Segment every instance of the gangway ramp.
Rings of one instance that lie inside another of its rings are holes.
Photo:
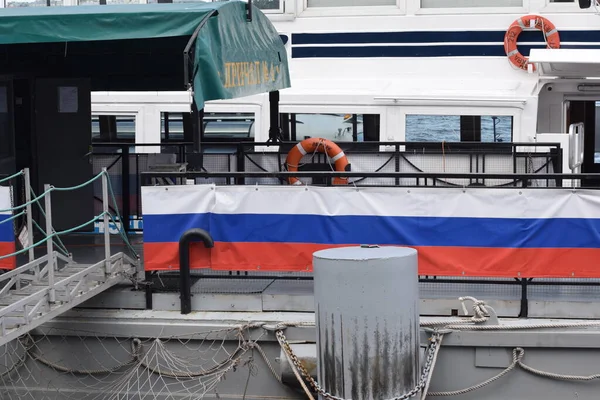
[[[23,249],[0,255],[0,262],[27,253],[28,263],[0,275],[0,347],[52,319],[68,311],[96,295],[128,279],[136,284],[138,270],[140,266],[139,257],[129,241],[121,225],[118,229],[122,239],[134,256],[132,258],[122,252],[112,254],[109,229],[104,229],[103,242],[102,260],[91,264],[77,263],[60,238],[60,237],[101,220],[106,228],[111,221],[117,226],[117,222],[122,220],[118,210],[116,198],[105,168],[100,173],[85,183],[73,187],[59,188],[49,185],[44,185],[44,192],[37,197],[30,185],[29,170],[25,169],[1,181],[22,179],[25,187],[25,203],[14,205],[7,187],[0,186],[0,212],[9,216],[0,221],[5,227],[4,237],[12,236],[6,233],[6,222],[14,221],[21,215],[25,216],[26,229],[17,236]],[[51,193],[55,191],[69,192],[92,184],[98,180],[102,180],[102,213],[77,227],[56,232],[52,223]],[[46,224],[45,230],[32,217],[32,206],[37,206]],[[35,257],[35,250],[42,246],[46,247],[44,256]],[[34,242],[34,227],[41,236],[40,241]],[[109,211],[111,199],[114,215]],[[5,248],[13,247],[10,242]],[[16,228],[13,236],[17,237]],[[5,268],[11,263],[4,263]],[[43,200],[45,206],[40,205]]]
[[[92,264],[79,264],[55,251],[50,258],[54,258],[62,266],[56,269],[53,275],[54,283],[48,274],[49,257],[46,255],[0,276],[0,347],[14,339],[32,330],[46,322],[68,311],[94,296],[124,281],[133,277],[136,271],[137,262],[123,253],[118,253],[105,260]]]

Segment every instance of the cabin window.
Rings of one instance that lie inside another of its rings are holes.
[[[209,142],[217,142],[222,140],[229,141],[247,141],[254,140],[255,134],[255,117],[254,113],[216,113],[205,113],[204,118],[204,127],[203,140]]]
[[[394,6],[397,4],[397,0],[307,0],[307,7],[345,7],[368,6]]]
[[[513,133],[513,116],[490,116],[432,115],[408,114],[406,117],[406,142],[479,142],[488,143],[511,142]]]
[[[9,8],[16,7],[43,7],[47,6],[47,0],[5,0],[5,7]],[[63,0],[51,0],[50,3],[51,6],[63,6]]]
[[[284,0],[254,0],[253,3],[254,5],[264,11],[265,10],[279,10],[282,8],[282,4]]]
[[[253,5],[254,5],[264,11],[268,12],[279,11],[283,11],[283,2],[286,0],[253,0]],[[205,0],[171,0],[172,3],[185,3],[204,2],[208,2]],[[140,1],[134,0],[114,0],[117,2],[138,2]],[[149,4],[158,2],[158,0],[146,0]]]
[[[209,142],[228,141],[245,141],[254,140],[255,132],[255,113],[210,113],[204,113],[204,119],[203,123],[204,129],[203,141]],[[170,142],[187,142],[192,141],[192,138],[187,139],[184,135],[184,126],[186,123],[183,112],[163,112],[161,115],[161,143]]]
[[[135,135],[136,115],[92,115],[92,143],[125,142],[135,143]]]
[[[146,4],[146,0],[60,0],[68,6],[75,5],[109,5],[130,4]],[[57,1],[53,0],[51,1]]]
[[[203,137],[204,141],[212,141],[217,142],[221,140],[232,141],[245,141],[254,140],[255,134],[255,113],[221,113],[213,112],[211,113],[205,113],[203,122],[204,130]]]
[[[421,8],[459,8],[482,7],[523,7],[523,0],[421,0]]]
[[[254,138],[254,113],[204,113],[204,141],[217,141],[220,139],[229,139],[246,140]],[[178,112],[163,112],[161,115],[161,142],[182,142],[186,141],[184,135],[184,113]]]
[[[184,138],[183,129],[184,126],[183,121],[183,113],[177,113],[161,112],[161,142],[184,142]]]
[[[101,4],[108,5],[129,4],[138,4],[143,3],[139,0],[106,0],[102,2],[99,0],[78,0],[78,5],[97,5]]]
[[[338,114],[334,113],[322,114],[281,114],[281,125],[283,132],[284,140],[299,141],[306,139],[315,137],[327,139],[337,142],[355,142],[380,141],[380,115],[376,114]]]

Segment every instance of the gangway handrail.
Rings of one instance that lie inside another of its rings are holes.
[[[24,172],[25,171],[21,170],[16,173],[8,176],[3,176],[5,175],[0,176],[0,183],[3,183],[11,180],[20,176],[24,174]]]
[[[30,262],[29,262],[21,266],[0,275],[0,282],[8,280],[20,274],[28,271],[33,269],[40,264],[47,261],[50,255],[46,254]]]

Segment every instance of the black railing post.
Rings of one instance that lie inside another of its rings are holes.
[[[190,262],[190,255],[189,248],[192,241],[199,240],[203,242],[206,248],[214,248],[214,241],[208,232],[202,229],[195,228],[187,231],[182,235],[179,241],[179,252],[180,274],[180,292],[181,314],[189,314],[191,311],[191,285]]]
[[[269,111],[270,115],[269,117],[270,121],[269,134],[269,138],[268,142],[275,143],[281,141],[281,133],[279,123],[279,108],[280,96],[279,91],[273,91],[269,93]]]
[[[394,145],[395,168],[395,172],[400,172],[400,164],[401,150],[400,145],[395,144],[397,145]],[[395,180],[395,185],[398,186],[400,185],[400,178],[396,177]]]
[[[129,145],[125,145],[122,149],[122,218],[121,225],[127,235],[131,232],[130,226],[130,214],[131,216],[130,203],[130,158]],[[116,208],[119,205],[115,205]]]
[[[528,316],[528,284],[531,280],[533,278],[524,278],[520,279],[517,279],[521,286],[521,300],[519,318],[527,318]]]
[[[136,214],[136,218],[138,221],[142,219],[141,195],[141,188],[142,184],[140,179],[139,160],[139,154],[135,154],[135,182],[136,204],[135,208]],[[138,231],[137,227],[134,231]]]
[[[146,309],[151,310],[153,307],[153,303],[152,282],[152,273],[149,271],[145,271],[145,280],[147,284],[146,283],[145,291]]]
[[[558,144],[556,149],[555,150],[555,154],[553,158],[553,162],[554,168],[553,172],[556,173],[562,173],[563,171],[563,164],[562,149],[560,144]],[[561,179],[557,179],[556,182],[556,186],[561,187],[563,186],[563,180]]]
[[[244,146],[241,142],[237,145],[236,154],[236,171],[239,172],[244,172],[245,170],[245,160],[246,156]],[[238,185],[245,185],[245,178],[243,177],[237,177],[239,178],[235,178],[235,184]]]

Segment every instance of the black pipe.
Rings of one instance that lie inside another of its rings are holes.
[[[193,46],[201,30],[206,24],[211,17],[218,14],[218,10],[216,9],[210,12],[204,16],[190,38],[184,49],[183,55],[184,57],[184,86],[186,90],[193,87],[193,81],[196,71],[194,70],[190,74],[190,64],[194,65],[193,64],[190,54],[193,50]]]
[[[195,240],[201,240],[206,248],[214,248],[214,241],[208,232],[202,229],[196,228],[184,232],[179,241],[179,252],[180,274],[180,286],[181,314],[189,314],[191,311],[191,284],[190,263],[189,248],[191,243]]]

